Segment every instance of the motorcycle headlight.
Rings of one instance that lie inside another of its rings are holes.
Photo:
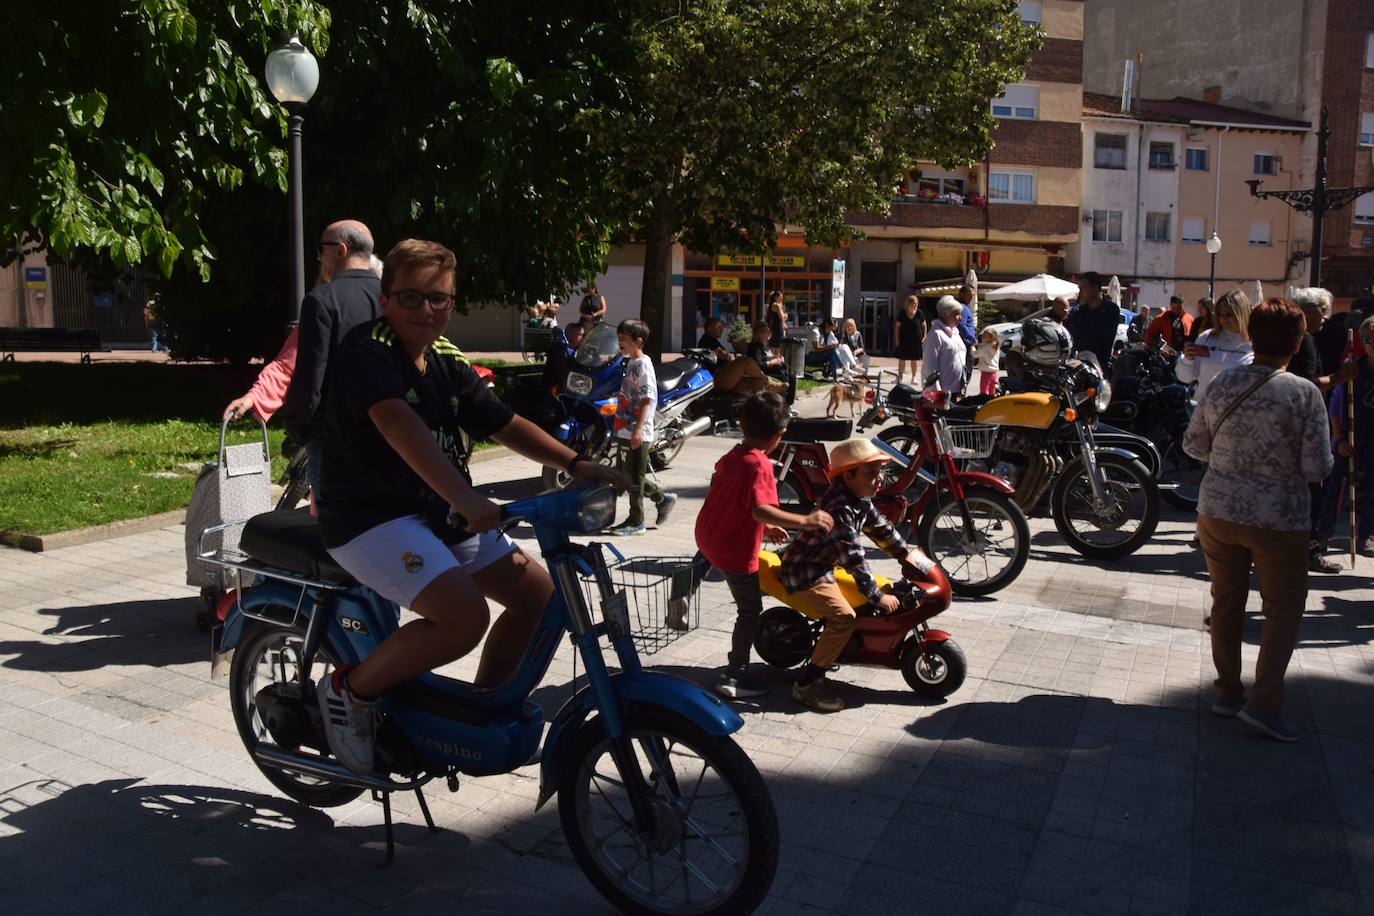
[[[1110,383],[1104,379],[1099,381],[1096,387],[1097,390],[1094,401],[1094,405],[1097,412],[1101,412],[1106,410],[1111,401],[1112,393]]]
[[[616,492],[611,486],[598,486],[586,491],[578,507],[578,518],[582,532],[595,532],[609,527],[613,521],[616,507]]]
[[[591,378],[579,373],[573,372],[568,375],[566,386],[568,390],[577,395],[584,396],[590,393],[593,386],[593,382]]]

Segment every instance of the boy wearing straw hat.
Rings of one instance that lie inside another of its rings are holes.
[[[856,613],[843,596],[833,574],[836,566],[844,567],[853,577],[857,587],[882,614],[898,611],[899,600],[881,590],[868,567],[860,537],[861,532],[892,557],[924,573],[934,565],[917,549],[909,547],[891,523],[873,506],[872,499],[881,485],[881,465],[891,460],[868,439],[852,437],[831,451],[829,475],[833,485],[817,507],[831,516],[834,524],[828,531],[817,528],[802,531],[783,556],[780,578],[797,602],[825,620],[824,629],[814,648],[812,658],[793,685],[792,700],[824,714],[844,709],[844,704],[825,675],[841,654],[856,624]]]

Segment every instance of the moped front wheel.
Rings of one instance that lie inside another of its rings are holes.
[[[711,736],[683,717],[657,707],[635,704],[630,707],[627,734],[631,773],[622,772],[598,717],[579,731],[573,759],[564,767],[559,786],[559,813],[565,836],[576,861],[599,892],[622,912],[641,914],[706,914],[749,913],[762,903],[775,877],[779,851],[779,829],[766,784],[750,759],[729,736]],[[639,791],[645,816],[637,817],[632,809],[631,791]]]
[[[251,756],[259,744],[273,741],[258,711],[255,699],[260,691],[274,683],[300,687],[300,664],[304,642],[304,629],[289,629],[254,623],[246,629],[234,654],[229,683],[232,712],[243,744]],[[361,787],[338,785],[323,779],[263,765],[254,758],[260,771],[277,788],[300,803],[313,807],[337,807],[351,802],[364,791]],[[322,644],[317,651],[312,673],[317,680],[329,675],[337,662],[328,647]],[[311,693],[310,704],[315,702]]]
[[[964,502],[972,526],[966,526],[959,504],[948,491],[939,493],[920,518],[917,527],[917,543],[942,569],[956,594],[968,596],[985,596],[1004,588],[1017,578],[1027,562],[1030,543],[1029,527],[1024,513],[1009,496],[985,486],[964,486]]]

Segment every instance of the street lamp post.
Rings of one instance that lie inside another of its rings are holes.
[[[1208,289],[1208,298],[1214,298],[1214,287],[1216,268],[1216,258],[1222,247],[1222,242],[1215,229],[1206,241],[1205,245],[1211,260]]]
[[[269,91],[288,111],[289,190],[290,200],[289,255],[291,282],[289,308],[289,325],[294,326],[298,322],[300,306],[305,293],[303,202],[301,154],[301,140],[304,108],[317,89],[319,78],[318,62],[294,34],[267,56],[265,72]]]
[[[1341,209],[1364,194],[1374,192],[1374,186],[1331,188],[1327,186],[1327,151],[1330,134],[1328,106],[1322,105],[1320,125],[1317,135],[1317,157],[1314,188],[1282,191],[1261,191],[1263,180],[1255,179],[1246,181],[1254,198],[1272,197],[1282,200],[1297,211],[1311,214],[1313,222],[1311,262],[1309,286],[1321,287],[1321,264],[1323,241],[1324,219],[1329,211]]]

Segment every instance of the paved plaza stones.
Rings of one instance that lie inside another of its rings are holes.
[[[1211,664],[1203,617],[1208,587],[1187,517],[1169,515],[1142,554],[1112,565],[1089,563],[1065,548],[1047,518],[1032,519],[1032,559],[1017,583],[990,599],[957,602],[939,621],[969,654],[970,678],[945,704],[918,699],[896,671],[848,667],[838,673],[850,709],[825,717],[789,703],[782,673],[763,671],[777,686],[761,705],[739,704],[747,724],[737,737],[769,781],[783,832],[780,869],[764,913],[1112,914],[1374,913],[1374,559],[1334,576],[1315,577],[1301,640],[1290,670],[1287,713],[1304,733],[1295,746],[1249,737],[1236,722],[1209,715]],[[183,582],[182,532],[176,527],[42,554],[0,550],[0,913],[95,913],[609,913],[573,863],[552,804],[536,814],[536,769],[464,783],[455,795],[436,783],[426,794],[442,833],[428,835],[412,798],[397,797],[398,860],[382,870],[381,807],[365,799],[327,812],[305,809],[279,796],[248,760],[232,723],[224,680],[209,679],[208,641],[191,626],[195,602]],[[618,545],[638,554],[683,554],[713,463],[731,442],[706,438],[692,441],[664,481],[683,498],[668,528]],[[733,614],[723,582],[704,585],[701,627],[645,662],[707,684],[724,658]],[[504,457],[475,465],[476,479],[504,499],[534,490],[530,465]],[[550,714],[565,697],[573,671],[566,645],[535,698]],[[1247,674],[1253,670],[1258,626],[1254,594],[1246,648]]]

